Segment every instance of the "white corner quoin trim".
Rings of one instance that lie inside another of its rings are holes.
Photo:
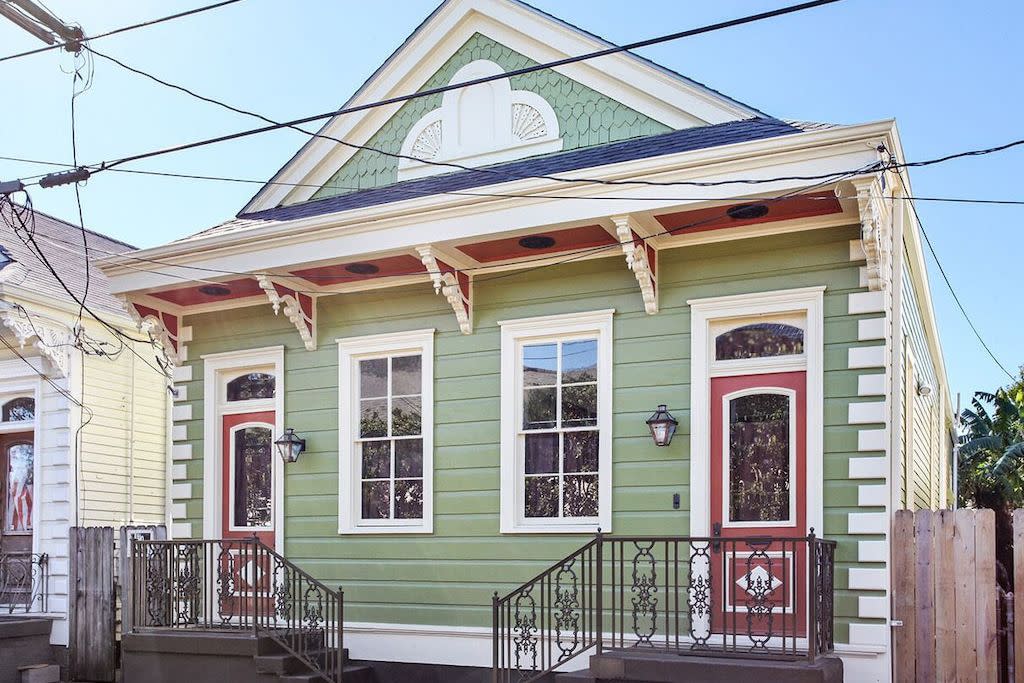
[[[500,448],[501,496],[501,533],[594,533],[599,528],[606,532],[612,532],[612,343],[614,308],[596,311],[553,315],[497,322],[501,329],[501,444]],[[565,519],[523,520],[519,481],[520,467],[517,439],[521,402],[519,363],[519,351],[523,343],[577,337],[584,335],[597,338],[598,389],[597,399],[599,446],[598,516],[596,520]]]
[[[711,326],[714,321],[732,318],[802,314],[806,319],[804,356],[795,358],[796,366],[791,368],[780,363],[781,358],[766,359],[763,369],[751,363],[746,372],[778,372],[787,369],[805,369],[807,378],[806,453],[806,514],[808,527],[813,527],[819,535],[823,532],[823,300],[825,286],[695,299],[687,302],[691,308],[691,439],[690,487],[692,498],[690,535],[698,537],[708,536],[710,532],[710,385],[713,346],[710,342]]]
[[[338,534],[429,534],[433,532],[433,443],[434,421],[433,408],[434,328],[403,332],[336,339],[338,348],[339,396],[338,432],[339,446],[339,505]],[[362,521],[359,486],[361,479],[359,468],[361,463],[355,441],[358,431],[359,400],[357,395],[359,360],[393,355],[401,353],[420,354],[422,358],[421,369],[421,405],[423,453],[423,516],[421,520],[386,520]]]

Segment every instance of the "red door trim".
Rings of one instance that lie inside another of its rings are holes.
[[[221,508],[220,513],[221,537],[227,539],[249,537],[256,535],[262,542],[271,547],[275,547],[275,540],[278,521],[276,513],[278,492],[274,484],[274,452],[271,453],[271,528],[267,530],[256,529],[250,530],[232,530],[231,517],[232,512],[231,508],[232,494],[231,488],[232,476],[232,445],[231,434],[234,429],[243,425],[252,424],[269,427],[273,436],[276,429],[276,411],[264,411],[223,415],[221,419]]]

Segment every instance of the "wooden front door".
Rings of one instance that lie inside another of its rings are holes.
[[[255,537],[272,549],[275,544],[276,519],[274,513],[274,465],[275,413],[270,411],[226,415],[222,416],[222,491],[221,536],[226,542],[222,543],[218,558],[221,576],[231,576],[232,582],[223,584],[230,587],[230,593],[221,594],[220,611],[222,619],[238,619],[237,623],[245,623],[257,607],[254,598],[269,594],[270,580],[269,555],[257,551],[245,540]]]
[[[34,455],[33,434],[29,432],[0,435],[0,554],[30,554],[32,547],[33,512],[35,495],[34,476]]]
[[[757,642],[773,637],[799,637],[806,634],[806,511],[806,371],[716,377],[711,380],[711,487],[710,496],[712,537],[723,539],[711,544],[714,581],[712,627],[715,632],[745,636]]]

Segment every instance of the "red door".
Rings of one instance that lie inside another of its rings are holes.
[[[256,598],[270,594],[270,557],[245,540],[255,538],[274,549],[276,524],[274,506],[274,455],[275,413],[271,411],[258,412],[226,415],[222,419],[222,490],[221,537],[226,540],[221,545],[218,558],[221,576],[232,576],[232,581],[223,583],[220,604],[221,619],[229,623],[243,623],[253,616],[256,609],[263,611],[270,598],[264,598],[257,607]]]
[[[712,628],[717,633],[734,634],[754,647],[767,646],[769,638],[805,636],[806,632],[806,546],[802,541],[806,536],[806,371],[713,378],[711,384],[711,489],[710,493],[712,536],[723,539],[712,544]]]

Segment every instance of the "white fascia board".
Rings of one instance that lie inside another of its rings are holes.
[[[349,108],[417,91],[475,33],[481,33],[541,64],[608,48],[610,44],[521,3],[496,0],[452,0],[437,9],[341,108]],[[757,111],[629,53],[620,53],[563,66],[553,69],[675,129],[717,123],[760,115]],[[306,200],[316,191],[311,187],[292,187],[288,183],[321,186],[355,153],[354,149],[323,138],[313,138],[271,179],[278,184],[265,186],[243,209],[243,213]],[[331,118],[320,130],[321,134],[363,144],[401,107],[400,103]]]
[[[426,225],[442,242],[491,234],[491,225],[500,224],[504,231],[528,229],[645,210],[662,210],[735,195],[736,189],[728,186],[705,192],[703,198],[679,201],[680,187],[608,186],[599,185],[571,186],[543,179],[526,179],[478,189],[482,192],[571,194],[578,199],[569,200],[540,197],[493,198],[438,195],[287,222],[280,222],[242,232],[174,243],[135,253],[128,257],[110,257],[99,263],[118,294],[180,284],[179,273],[194,278],[194,266],[239,272],[286,267],[323,258],[326,253],[335,258],[366,254],[367,234],[372,234],[374,251],[407,250],[421,243]],[[585,169],[588,177],[613,179],[642,177],[675,180],[818,174],[859,167],[878,159],[876,152],[862,142],[886,136],[892,122],[884,122],[766,139]],[[757,186],[758,192],[787,191],[801,187],[797,180]],[[139,258],[160,260],[156,265],[140,264]],[[642,205],[634,199],[639,196],[651,199]],[[168,265],[176,260],[182,265],[177,270]]]

